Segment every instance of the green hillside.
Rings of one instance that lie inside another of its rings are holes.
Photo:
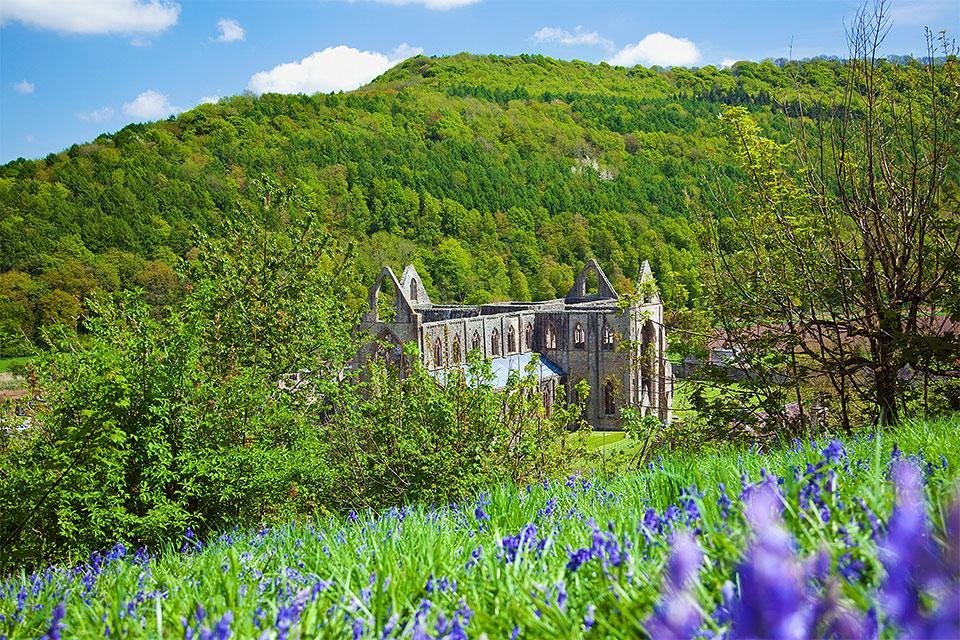
[[[510,298],[544,299],[564,294],[584,259],[597,257],[617,287],[628,288],[643,258],[650,259],[671,308],[690,306],[700,290],[697,216],[711,207],[710,190],[725,189],[739,173],[725,149],[717,116],[726,104],[748,105],[771,138],[786,139],[790,124],[783,107],[801,94],[816,100],[836,92],[842,65],[835,61],[738,63],[731,69],[629,69],[524,55],[515,57],[460,55],[442,58],[413,57],[364,88],[345,94],[239,96],[200,106],[165,121],[131,126],[37,161],[17,160],[0,168],[0,350],[11,356],[25,349],[19,333],[34,340],[39,327],[80,317],[87,297],[97,289],[145,288],[156,305],[175,301],[182,286],[177,263],[193,249],[198,231],[215,234],[220,220],[259,194],[257,187],[264,179],[301,191],[343,242],[352,241],[362,281],[355,286],[357,302],[380,265],[415,261],[435,299],[476,302]],[[910,73],[908,66],[891,67],[890,73]]]

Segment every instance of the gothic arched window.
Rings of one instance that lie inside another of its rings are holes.
[[[491,355],[496,356],[501,356],[500,338],[499,332],[497,329],[493,329],[491,333]]]
[[[418,292],[417,281],[415,278],[411,280],[409,285],[410,295],[410,300],[414,302],[418,301]]]
[[[524,345],[527,350],[532,350],[533,346],[533,327],[531,323],[526,324],[524,339]]]
[[[578,322],[575,326],[573,336],[573,343],[575,348],[580,349],[584,349],[586,340],[585,337],[585,333],[582,325]]]
[[[545,348],[550,349],[557,349],[556,331],[552,322],[547,324],[545,334]]]
[[[478,331],[475,330],[473,333],[471,343],[471,350],[482,350],[482,344],[481,337]]]
[[[440,337],[436,337],[434,345],[434,364],[437,368],[443,366],[443,345]]]
[[[511,353],[516,351],[516,331],[513,325],[508,327],[507,338],[507,352]]]
[[[451,353],[452,363],[457,365],[461,364],[462,360],[461,348],[460,335],[455,335],[452,340],[452,346]]]
[[[607,416],[616,414],[615,413],[614,384],[612,380],[607,380],[604,384],[604,412]]]
[[[606,351],[611,351],[614,349],[615,335],[613,330],[606,324],[604,324],[603,332],[602,337],[602,349]]]

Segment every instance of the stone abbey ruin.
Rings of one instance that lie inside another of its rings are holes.
[[[524,371],[537,354],[539,361],[536,369],[544,404],[549,411],[558,393],[566,393],[568,402],[575,400],[575,387],[583,379],[591,389],[585,408],[585,420],[597,430],[619,430],[621,406],[635,406],[667,423],[671,419],[672,383],[671,365],[666,357],[666,337],[663,322],[663,307],[648,263],[644,262],[638,279],[636,296],[626,301],[617,293],[595,259],[585,264],[565,298],[538,302],[511,301],[477,305],[444,305],[432,303],[415,268],[408,264],[399,279],[389,267],[384,267],[369,292],[369,308],[361,327],[375,338],[361,355],[399,362],[403,355],[402,344],[415,343],[423,363],[436,376],[455,368],[466,367],[466,353],[476,350],[491,361],[495,387],[504,388],[511,371]]]

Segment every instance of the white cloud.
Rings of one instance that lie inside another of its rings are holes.
[[[249,79],[248,88],[255,93],[314,93],[354,89],[372,80],[402,60],[422,53],[422,49],[409,46],[405,42],[389,54],[372,51],[363,51],[344,45],[340,45],[315,52],[299,61],[281,64],[268,71],[258,72]]]
[[[214,104],[218,102],[222,99],[222,96],[216,95],[206,96],[200,98],[199,104]]]
[[[163,118],[177,112],[182,110],[178,107],[174,106],[169,103],[168,96],[152,90],[148,90],[141,93],[132,101],[123,105],[123,111],[128,115],[141,120],[153,120]]]
[[[78,112],[76,115],[79,119],[88,122],[100,123],[112,119],[115,113],[114,109],[108,106],[105,106],[89,112]]]
[[[447,10],[477,3],[482,0],[372,0],[383,4],[400,5],[420,5],[428,9],[435,10]]]
[[[245,40],[245,29],[234,19],[224,18],[217,21],[217,26],[219,34],[216,39],[220,42],[226,43]]]
[[[720,63],[720,68],[731,68],[739,60],[732,58],[724,58]]]
[[[13,85],[14,90],[18,93],[23,94],[30,94],[34,93],[35,89],[35,84],[25,79]]]
[[[586,32],[582,26],[578,25],[572,32],[560,28],[545,26],[533,34],[532,39],[538,43],[553,42],[569,46],[583,45],[594,46],[601,46],[609,50],[613,50],[613,42],[610,40],[601,36],[596,32]]]
[[[90,34],[109,33],[132,33],[136,32],[157,33],[165,30],[177,23],[180,10],[180,5],[162,0],[3,0],[0,4],[0,23],[10,20],[18,21],[33,26],[68,33]]]
[[[690,40],[683,38],[677,38],[661,32],[656,32],[646,36],[636,44],[627,45],[615,54],[608,62],[613,65],[626,66],[633,66],[637,64],[667,66],[686,66],[695,64],[700,61],[701,55],[696,45]]]
[[[36,140],[35,136],[32,134],[26,134],[24,137],[25,142],[33,144]]]

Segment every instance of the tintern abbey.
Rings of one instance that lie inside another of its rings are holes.
[[[538,375],[544,404],[549,412],[559,393],[568,393],[567,401],[575,401],[575,388],[582,379],[589,384],[590,392],[585,409],[585,418],[595,430],[620,430],[620,411],[623,406],[635,406],[667,423],[671,418],[672,388],[671,366],[666,357],[666,337],[663,322],[663,308],[648,263],[644,262],[637,285],[638,295],[628,303],[621,299],[595,259],[585,264],[565,298],[539,302],[510,301],[478,305],[444,305],[432,303],[415,268],[408,264],[399,279],[389,267],[384,267],[369,292],[369,310],[362,325],[375,339],[365,355],[400,360],[404,343],[416,343],[425,366],[437,375],[466,365],[466,352],[476,350],[491,361],[495,387],[505,387],[510,371],[524,371],[537,354],[539,362],[534,374]]]

